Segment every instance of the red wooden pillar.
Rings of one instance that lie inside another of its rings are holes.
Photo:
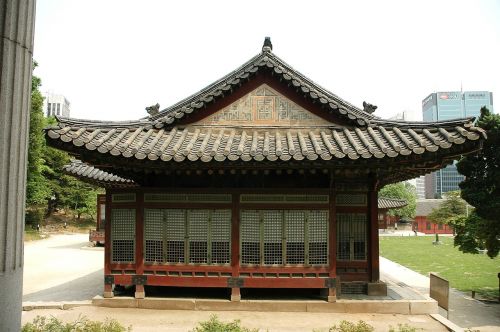
[[[336,271],[336,251],[337,247],[336,234],[336,208],[335,199],[336,193],[334,187],[332,186],[330,191],[329,198],[329,236],[328,240],[329,244],[329,251],[328,255],[329,259],[329,278],[330,282],[327,283],[328,289],[328,294],[327,296],[328,302],[335,302],[337,297],[336,289],[336,285],[338,281]]]
[[[144,195],[142,191],[138,191],[136,194],[136,230],[135,228],[136,238],[135,263],[136,267],[136,275],[143,276],[144,272],[144,217],[143,219],[144,211],[143,205],[144,199]],[[135,298],[144,298],[145,296],[144,286],[141,282],[141,284],[136,284]],[[137,277],[136,280],[140,280]]]
[[[232,205],[231,228],[231,258],[232,278],[239,278],[240,259],[239,255],[240,249],[240,240],[239,225],[240,211],[239,202],[240,194],[232,194]],[[241,293],[239,287],[231,287],[231,301],[241,301]]]
[[[103,297],[108,298],[113,297],[113,293],[112,288],[113,282],[107,278],[111,273],[111,213],[111,193],[106,189],[106,205],[105,216],[106,220],[105,227],[105,239],[104,262],[104,276],[105,274],[104,282],[105,280]]]
[[[370,282],[378,282],[380,278],[379,259],[379,245],[378,222],[378,196],[377,183],[375,183],[370,186],[370,190],[368,194],[369,204],[369,214],[368,218],[369,222],[369,264]]]

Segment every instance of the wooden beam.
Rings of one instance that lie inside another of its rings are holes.
[[[240,263],[239,259],[240,245],[240,237],[239,228],[240,223],[239,219],[240,215],[239,206],[239,193],[233,193],[232,196],[232,206],[231,229],[231,266],[232,270],[231,274],[233,278],[239,277],[239,273]],[[241,298],[240,289],[233,287],[231,291],[231,301],[239,301]]]
[[[379,258],[379,245],[378,222],[378,192],[377,188],[378,184],[376,180],[373,180],[373,182],[368,193],[369,205],[368,223],[369,235],[369,267],[370,281],[375,282],[379,281],[380,277]]]
[[[136,235],[135,261],[136,268],[136,275],[144,275],[144,256],[143,258],[144,249],[144,194],[142,190],[138,190],[136,193],[136,227],[135,231]],[[144,298],[145,294],[144,287],[143,285],[136,285],[135,298]]]
[[[336,270],[337,266],[336,261],[336,248],[337,244],[336,237],[336,209],[335,198],[336,194],[335,187],[332,180],[330,184],[329,203],[329,233],[328,231],[329,236],[328,240],[329,244],[329,273],[329,278],[337,278],[337,274]],[[328,301],[332,302],[336,300],[336,288],[330,287],[328,290]]]
[[[106,194],[105,221],[106,219],[105,226],[105,240],[104,261],[104,275],[111,275],[111,194],[109,190],[106,190]],[[104,292],[103,296],[108,298],[113,297],[112,286],[111,284],[104,284]]]

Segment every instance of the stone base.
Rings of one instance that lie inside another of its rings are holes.
[[[367,286],[367,294],[370,296],[387,296],[387,286],[384,282],[378,281],[380,282],[376,282],[368,283]]]
[[[145,297],[145,293],[144,291],[140,292],[141,291],[137,292],[136,290],[135,294],[135,298],[138,299],[144,299]]]
[[[161,310],[189,310],[212,311],[245,311],[268,312],[319,312],[342,313],[369,313],[392,314],[414,314],[422,315],[435,313],[437,310],[437,302],[431,299],[425,300],[374,300],[370,299],[354,300],[350,300],[338,299],[333,303],[317,300],[295,301],[244,300],[236,302],[232,302],[228,300],[157,298],[136,299],[132,297],[117,297],[110,299],[105,299],[97,295],[92,301],[92,304],[96,306],[114,308],[136,308]]]
[[[332,302],[336,302],[338,293],[336,288],[322,288],[324,289],[320,289],[320,296],[325,299],[329,302],[332,303]]]
[[[231,295],[231,302],[240,302],[241,300],[241,295]]]
[[[103,292],[103,297],[106,298],[113,298],[114,296],[114,295],[112,291],[107,291]]]

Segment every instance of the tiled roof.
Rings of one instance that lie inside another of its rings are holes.
[[[435,209],[439,208],[441,204],[446,200],[443,199],[418,199],[416,203],[416,216],[427,216]]]
[[[50,144],[63,148],[69,145],[85,151],[97,151],[102,154],[131,158],[180,162],[185,160],[206,162],[227,160],[234,161],[318,160],[373,158],[391,158],[414,154],[418,155],[428,152],[445,151],[456,146],[485,137],[484,131],[473,126],[469,119],[431,123],[390,123],[386,126],[382,121],[367,127],[293,128],[249,128],[239,127],[191,126],[182,128],[174,127],[168,130],[153,128],[144,122],[116,123],[111,127],[108,123],[68,121],[62,119],[58,127],[46,129]]]
[[[136,186],[134,181],[120,177],[108,172],[106,172],[91,165],[86,164],[79,160],[72,160],[70,164],[64,166],[63,171],[70,175],[74,176],[84,181],[98,186],[105,187],[125,187]]]
[[[375,119],[375,116],[343,100],[336,95],[315,83],[279,58],[268,48],[263,48],[263,51],[232,72],[196,93],[150,117],[153,124],[157,129],[172,124],[186,115],[202,109],[216,100],[229,94],[243,83],[262,71],[271,71],[274,76],[297,89],[298,93],[302,94],[307,98],[326,106],[333,111],[340,115],[356,122],[361,125],[367,124],[371,119]]]
[[[388,209],[405,207],[409,203],[405,200],[397,199],[392,198],[380,197],[378,199],[378,208],[381,209]]]

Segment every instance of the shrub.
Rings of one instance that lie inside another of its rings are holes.
[[[44,220],[45,210],[43,207],[34,206],[36,207],[31,207],[26,209],[25,220],[25,224],[34,226],[35,228],[37,224],[43,225],[42,224]]]
[[[410,326],[407,324],[398,324],[398,326],[396,330],[393,326],[390,326],[389,331],[390,332],[415,332],[419,330],[423,330],[420,328],[418,328]]]
[[[348,321],[342,320],[339,325],[340,326],[335,325],[329,329],[329,332],[371,332],[375,330],[372,326],[361,320],[356,323],[353,323]]]
[[[54,317],[49,317],[37,316],[32,323],[26,323],[22,328],[21,332],[120,332],[131,331],[131,327],[125,328],[120,323],[115,320],[110,319],[106,319],[105,322],[93,321],[84,316],[80,316],[75,322],[65,323]]]
[[[251,329],[244,327],[240,326],[240,320],[235,320],[231,322],[227,323],[221,322],[216,315],[212,315],[208,321],[200,322],[196,328],[190,332],[258,332],[258,329]]]

